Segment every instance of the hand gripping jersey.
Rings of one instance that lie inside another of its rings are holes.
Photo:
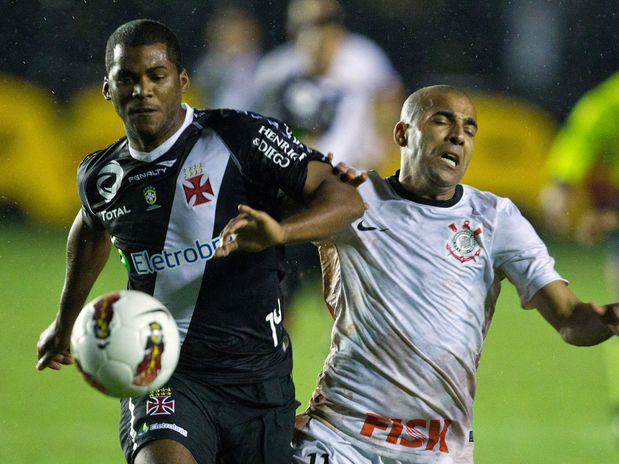
[[[128,272],[128,287],[151,294],[169,308],[177,321],[183,342],[178,369],[215,383],[253,382],[291,372],[291,351],[288,337],[282,325],[282,306],[279,282],[281,277],[280,248],[272,248],[259,253],[237,252],[225,258],[211,259],[219,241],[218,236],[228,221],[238,214],[237,205],[244,203],[277,217],[277,198],[280,190],[301,202],[309,160],[327,161],[325,157],[300,143],[283,123],[254,114],[228,110],[198,111],[185,106],[187,113],[185,124],[171,148],[149,161],[135,159],[130,152],[126,138],[86,158],[78,169],[78,183],[85,221],[92,227],[108,230]]]
[[[369,180],[360,187],[360,193],[369,206],[363,218],[338,235],[332,244],[321,246],[321,253],[326,301],[336,318],[332,336],[332,345],[310,405],[311,415],[345,436],[348,441],[386,457],[417,463],[471,463],[473,458],[472,417],[477,365],[499,292],[501,279],[505,274],[517,289],[524,307],[544,285],[562,278],[554,271],[554,262],[533,229],[510,200],[466,186],[459,186],[453,199],[442,202],[426,200],[410,194],[398,182],[397,175],[385,180],[372,171]]]

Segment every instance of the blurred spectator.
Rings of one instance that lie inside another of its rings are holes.
[[[254,101],[254,76],[261,54],[261,32],[258,23],[247,11],[236,7],[225,7],[215,13],[213,17],[207,24],[205,37],[207,52],[199,62],[193,78],[209,107],[220,108],[249,109]]]
[[[261,60],[256,77],[257,111],[265,114],[277,117],[287,122],[302,141],[326,153],[333,152],[336,161],[343,161],[352,166],[365,169],[375,168],[384,162],[393,129],[392,122],[398,114],[402,90],[400,79],[384,52],[370,39],[348,31],[343,24],[343,10],[336,0],[292,0],[287,10],[287,30],[290,40],[269,53]],[[317,251],[311,244],[286,246],[286,277],[284,288],[287,301],[303,281],[319,280],[320,266]]]
[[[559,234],[566,234],[573,222],[570,218],[571,208],[577,201],[576,195],[584,189],[588,197],[588,205],[577,221],[575,232],[579,241],[589,244],[601,240],[607,243],[607,260],[606,273],[609,285],[615,297],[619,297],[619,71],[587,93],[578,101],[568,118],[564,128],[560,131],[549,154],[548,164],[552,181],[541,194],[542,208],[549,229]],[[614,413],[613,430],[619,439],[619,344],[615,342],[607,345],[608,376]]]
[[[265,56],[260,63],[256,76],[257,108],[260,112],[278,117],[290,123],[301,135],[305,142],[325,152],[333,152],[336,160],[361,168],[375,168],[382,162],[389,146],[386,142],[392,135],[391,119],[398,114],[402,88],[399,77],[382,49],[368,38],[348,31],[342,23],[343,10],[336,0],[293,0],[288,6],[287,29],[290,40]]]

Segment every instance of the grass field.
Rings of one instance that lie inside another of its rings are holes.
[[[475,413],[476,464],[610,464],[619,462],[619,444],[613,441],[609,427],[610,415],[604,367],[604,347],[576,348],[566,345],[536,312],[520,310],[514,290],[505,284],[481,362]],[[86,385],[72,366],[60,372],[35,370],[36,343],[40,332],[49,324],[55,312],[64,273],[64,245],[66,232],[32,227],[0,226],[0,310],[2,317],[0,328],[0,349],[2,364],[0,382],[3,404],[0,414],[0,463],[21,464],[123,463],[117,439],[118,402],[102,395]],[[295,352],[295,378],[298,398],[305,406],[329,344],[330,319],[321,305],[319,289],[306,289],[297,299],[292,335]],[[602,250],[578,248],[568,244],[553,244],[550,251],[556,256],[559,271],[572,282],[572,287],[583,300],[608,301],[602,274]],[[104,273],[93,291],[93,295],[126,286],[124,270],[113,255]]]

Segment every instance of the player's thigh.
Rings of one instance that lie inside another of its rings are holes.
[[[292,448],[291,444],[294,425],[294,416],[296,408],[296,402],[285,407],[273,409],[258,417],[237,426],[227,432],[224,439],[226,445],[218,463],[223,464],[243,464],[247,463],[258,464],[290,464]]]
[[[314,419],[310,419],[305,425],[302,430],[299,430],[295,441],[292,460],[292,464],[375,464],[381,461],[377,456],[373,457],[349,443],[335,432],[320,422]]]
[[[175,374],[164,387],[142,397],[123,399],[121,405],[121,415],[119,423],[120,439],[123,452],[128,463],[147,463],[172,462],[163,459],[175,450],[188,455],[201,464],[215,463],[215,458],[219,444],[219,437],[211,413],[200,399],[200,386],[183,376]],[[177,461],[184,464],[186,461]]]
[[[149,442],[140,449],[137,453],[134,460],[134,464],[198,464],[191,452],[184,446],[176,441],[163,439]]]
[[[264,383],[264,387],[270,389],[271,393],[276,389],[281,389],[279,397],[282,402],[279,406],[267,407],[244,407],[240,405],[229,405],[227,409],[228,415],[222,434],[223,450],[220,457],[220,464],[290,464],[292,448],[291,444],[294,427],[294,416],[298,404],[294,395],[294,386],[289,376]]]

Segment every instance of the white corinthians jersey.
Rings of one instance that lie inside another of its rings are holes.
[[[472,417],[478,361],[500,289],[500,281],[505,275],[516,287],[524,307],[544,285],[561,278],[554,269],[554,261],[532,227],[510,200],[466,186],[459,186],[453,199],[441,202],[422,199],[404,190],[395,176],[384,180],[371,171],[369,181],[360,187],[360,193],[369,206],[364,216],[338,235],[331,244],[320,246],[326,300],[335,317],[331,349],[310,406],[311,415],[345,435],[353,444],[374,450],[377,454],[416,463],[469,463],[473,461]]]

